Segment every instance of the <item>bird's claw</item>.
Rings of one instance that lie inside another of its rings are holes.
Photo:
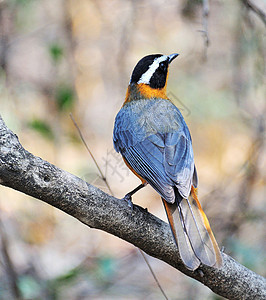
[[[132,197],[130,194],[126,194],[122,200],[126,201],[129,207],[133,210],[133,206]]]

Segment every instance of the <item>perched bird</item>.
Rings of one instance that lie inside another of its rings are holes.
[[[154,54],[143,57],[134,68],[127,91],[124,103],[116,117],[113,134],[113,139],[115,150],[120,153],[129,168],[143,183],[126,195],[124,199],[131,203],[131,197],[136,191],[149,184],[155,189],[162,198],[174,239],[178,247],[181,258],[188,269],[193,270],[197,269],[201,263],[209,266],[220,267],[222,263],[221,255],[207,218],[201,207],[197,197],[197,190],[198,180],[195,165],[190,132],[179,109],[168,99],[166,92],[169,64],[179,55],[175,53],[170,55]]]

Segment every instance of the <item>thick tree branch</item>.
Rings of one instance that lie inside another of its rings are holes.
[[[180,259],[177,248],[173,241],[169,226],[164,222],[141,208],[134,207],[132,212],[125,202],[108,195],[77,177],[31,154],[22,147],[16,135],[8,129],[0,116],[0,184],[15,189],[45,202],[59,209],[76,218],[88,226],[106,231],[131,243],[143,250],[150,255],[164,261],[185,274],[201,282],[218,294],[230,299],[266,299],[266,280],[243,266],[227,255],[223,254],[223,267],[219,269],[204,266],[194,272],[187,270]]]

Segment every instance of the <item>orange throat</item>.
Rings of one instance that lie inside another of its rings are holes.
[[[152,88],[147,84],[142,83],[138,84],[134,87],[130,86],[128,87],[124,103],[123,105],[133,100],[144,99],[159,98],[164,99],[168,99],[166,95],[166,85],[161,89],[156,89]]]
[[[142,84],[138,84],[138,89],[140,94],[145,98],[160,98],[167,99],[166,92],[166,85],[161,89],[154,89],[149,86],[149,85],[141,83]]]

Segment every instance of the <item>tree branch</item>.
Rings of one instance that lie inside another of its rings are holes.
[[[173,241],[169,226],[164,222],[141,208],[135,206],[133,212],[125,202],[108,195],[102,191],[79,178],[31,154],[22,147],[16,135],[8,129],[0,116],[0,184],[15,189],[45,202],[71,215],[90,227],[103,230],[131,243],[143,250],[148,254],[165,262],[189,276],[203,283],[216,293],[230,299],[266,299],[266,280],[261,276],[244,267],[229,256],[223,253],[223,267],[219,269],[203,266],[194,272],[187,270],[180,259],[177,247]]]

